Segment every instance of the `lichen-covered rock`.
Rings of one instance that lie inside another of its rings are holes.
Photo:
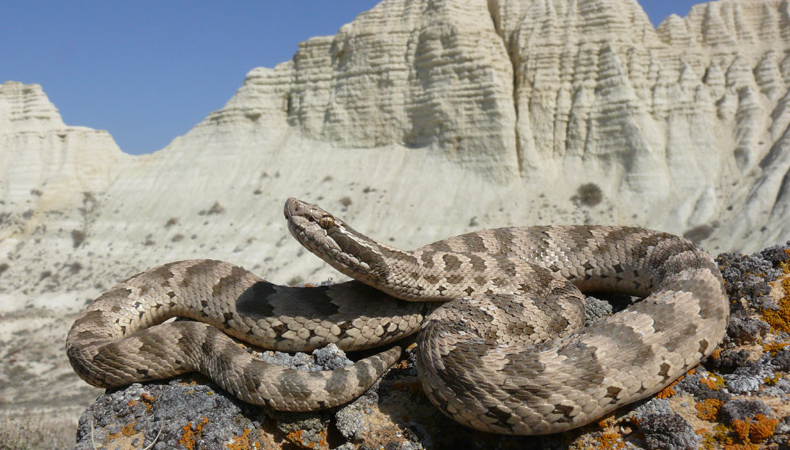
[[[261,423],[264,416],[261,412],[218,391],[219,387],[209,384],[197,384],[184,378],[163,383],[135,384],[125,389],[101,396],[81,417],[75,450],[91,450],[95,448],[144,448],[152,444],[154,449],[186,449],[190,450],[227,448],[226,444],[235,443],[244,448],[241,443],[262,442]]]
[[[733,315],[730,319],[728,326],[727,333],[735,342],[745,344],[755,342],[768,332],[770,328],[769,325],[762,320],[755,318],[743,318]]]
[[[757,400],[752,400],[734,399],[725,403],[721,409],[720,417],[726,424],[731,425],[736,420],[743,420],[757,417],[760,414],[767,416],[774,416],[773,410],[762,402]]]
[[[744,365],[747,361],[750,355],[747,350],[735,348],[726,348],[717,355],[717,358],[712,358],[709,362],[710,367],[715,370],[726,373],[729,373],[733,371],[738,367]]]
[[[775,295],[750,288],[764,281],[775,291],[790,274],[790,254],[786,246],[771,250],[771,259],[758,255],[729,255],[718,258],[735,268],[763,267],[766,278],[744,282],[742,290],[732,290],[732,300],[740,302],[737,327],[731,327],[730,339],[704,363],[655,397],[624,408],[598,422],[567,433],[541,437],[516,437],[485,434],[463,427],[438,412],[422,393],[415,364],[417,348],[407,340],[402,360],[362,397],[340,408],[316,413],[282,413],[243,404],[210,383],[196,384],[197,377],[133,386],[101,397],[85,413],[80,423],[77,449],[90,449],[90,422],[95,423],[94,440],[100,445],[149,445],[161,430],[154,448],[209,448],[222,442],[236,445],[231,449],[288,447],[360,449],[539,448],[558,449],[615,448],[631,449],[720,447],[723,443],[771,445],[785,443],[790,432],[788,397],[790,393],[790,336],[765,328],[759,316],[764,304],[756,298]],[[347,366],[352,361],[334,345],[308,353],[261,352],[259,358],[307,371]],[[621,308],[630,302],[630,298],[614,298],[616,306],[605,306],[593,298],[588,306],[588,316],[600,315],[601,311]],[[728,286],[743,278],[740,269],[726,272]],[[748,329],[756,330],[760,340],[738,338]],[[779,272],[768,279],[772,269]]]
[[[695,433],[691,425],[678,414],[672,413],[670,414],[651,414],[644,417],[638,427],[640,432],[644,434],[644,440],[647,448],[654,449],[679,450],[690,450],[697,449],[701,439],[699,435]]]

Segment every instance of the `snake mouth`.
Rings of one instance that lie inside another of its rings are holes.
[[[307,204],[295,198],[291,197],[286,200],[284,207],[284,215],[286,219],[290,222],[293,218],[300,214],[302,210],[306,209]]]

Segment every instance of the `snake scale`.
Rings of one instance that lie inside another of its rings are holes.
[[[332,285],[299,288],[274,285],[237,266],[220,261],[194,260],[169,263],[134,276],[101,295],[78,318],[66,338],[67,353],[74,370],[90,384],[110,388],[199,370],[242,401],[282,410],[305,411],[333,407],[353,400],[371,386],[398,359],[401,349],[396,346],[340,370],[304,372],[263,362],[239,346],[229,335],[260,347],[285,351],[305,351],[333,343],[346,350],[359,350],[387,344],[419,331],[417,365],[424,392],[441,411],[460,423],[484,431],[508,434],[547,434],[582,426],[624,405],[655,394],[710,354],[724,337],[729,309],[719,270],[708,254],[685,239],[658,231],[617,226],[543,226],[484,230],[446,239],[412,251],[402,251],[370,239],[315,205],[289,198],[284,208],[289,230],[305,247],[356,280]],[[619,292],[646,298],[591,326],[584,327],[584,296],[581,291]],[[174,316],[196,319],[162,323]]]

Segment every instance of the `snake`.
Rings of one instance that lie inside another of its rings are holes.
[[[290,233],[306,248],[353,280],[340,283],[295,287],[272,284],[239,266],[217,260],[191,260],[168,263],[133,276],[102,294],[79,315],[66,337],[66,351],[74,371],[87,382],[98,387],[112,388],[199,371],[241,401],[285,411],[314,411],[343,405],[363,394],[400,358],[398,341],[417,332],[416,364],[422,390],[438,409],[458,423],[485,432],[519,435],[549,434],[569,430],[593,422],[621,407],[656,394],[711,354],[724,338],[730,307],[719,269],[710,255],[692,242],[672,234],[635,227],[596,225],[553,225],[489,229],[448,238],[407,252],[367,237],[321,207],[289,197],[283,209]],[[386,348],[343,368],[306,372],[262,361],[238,341],[277,351],[309,351],[333,343],[346,351]],[[625,293],[642,299],[590,326],[584,326],[585,292]]]

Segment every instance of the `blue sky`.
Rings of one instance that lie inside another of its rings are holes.
[[[361,12],[372,8],[379,0],[234,0],[230,1],[180,0],[157,1],[9,0],[4,3],[0,15],[0,83],[10,80],[41,84],[67,124],[109,130],[123,151],[134,154],[147,153],[161,149],[177,136],[185,133],[212,111],[220,109],[241,85],[247,72],[258,65],[270,67],[292,58],[299,42],[316,35],[331,35]],[[641,0],[641,4],[655,25],[672,13],[684,16],[696,1]]]

